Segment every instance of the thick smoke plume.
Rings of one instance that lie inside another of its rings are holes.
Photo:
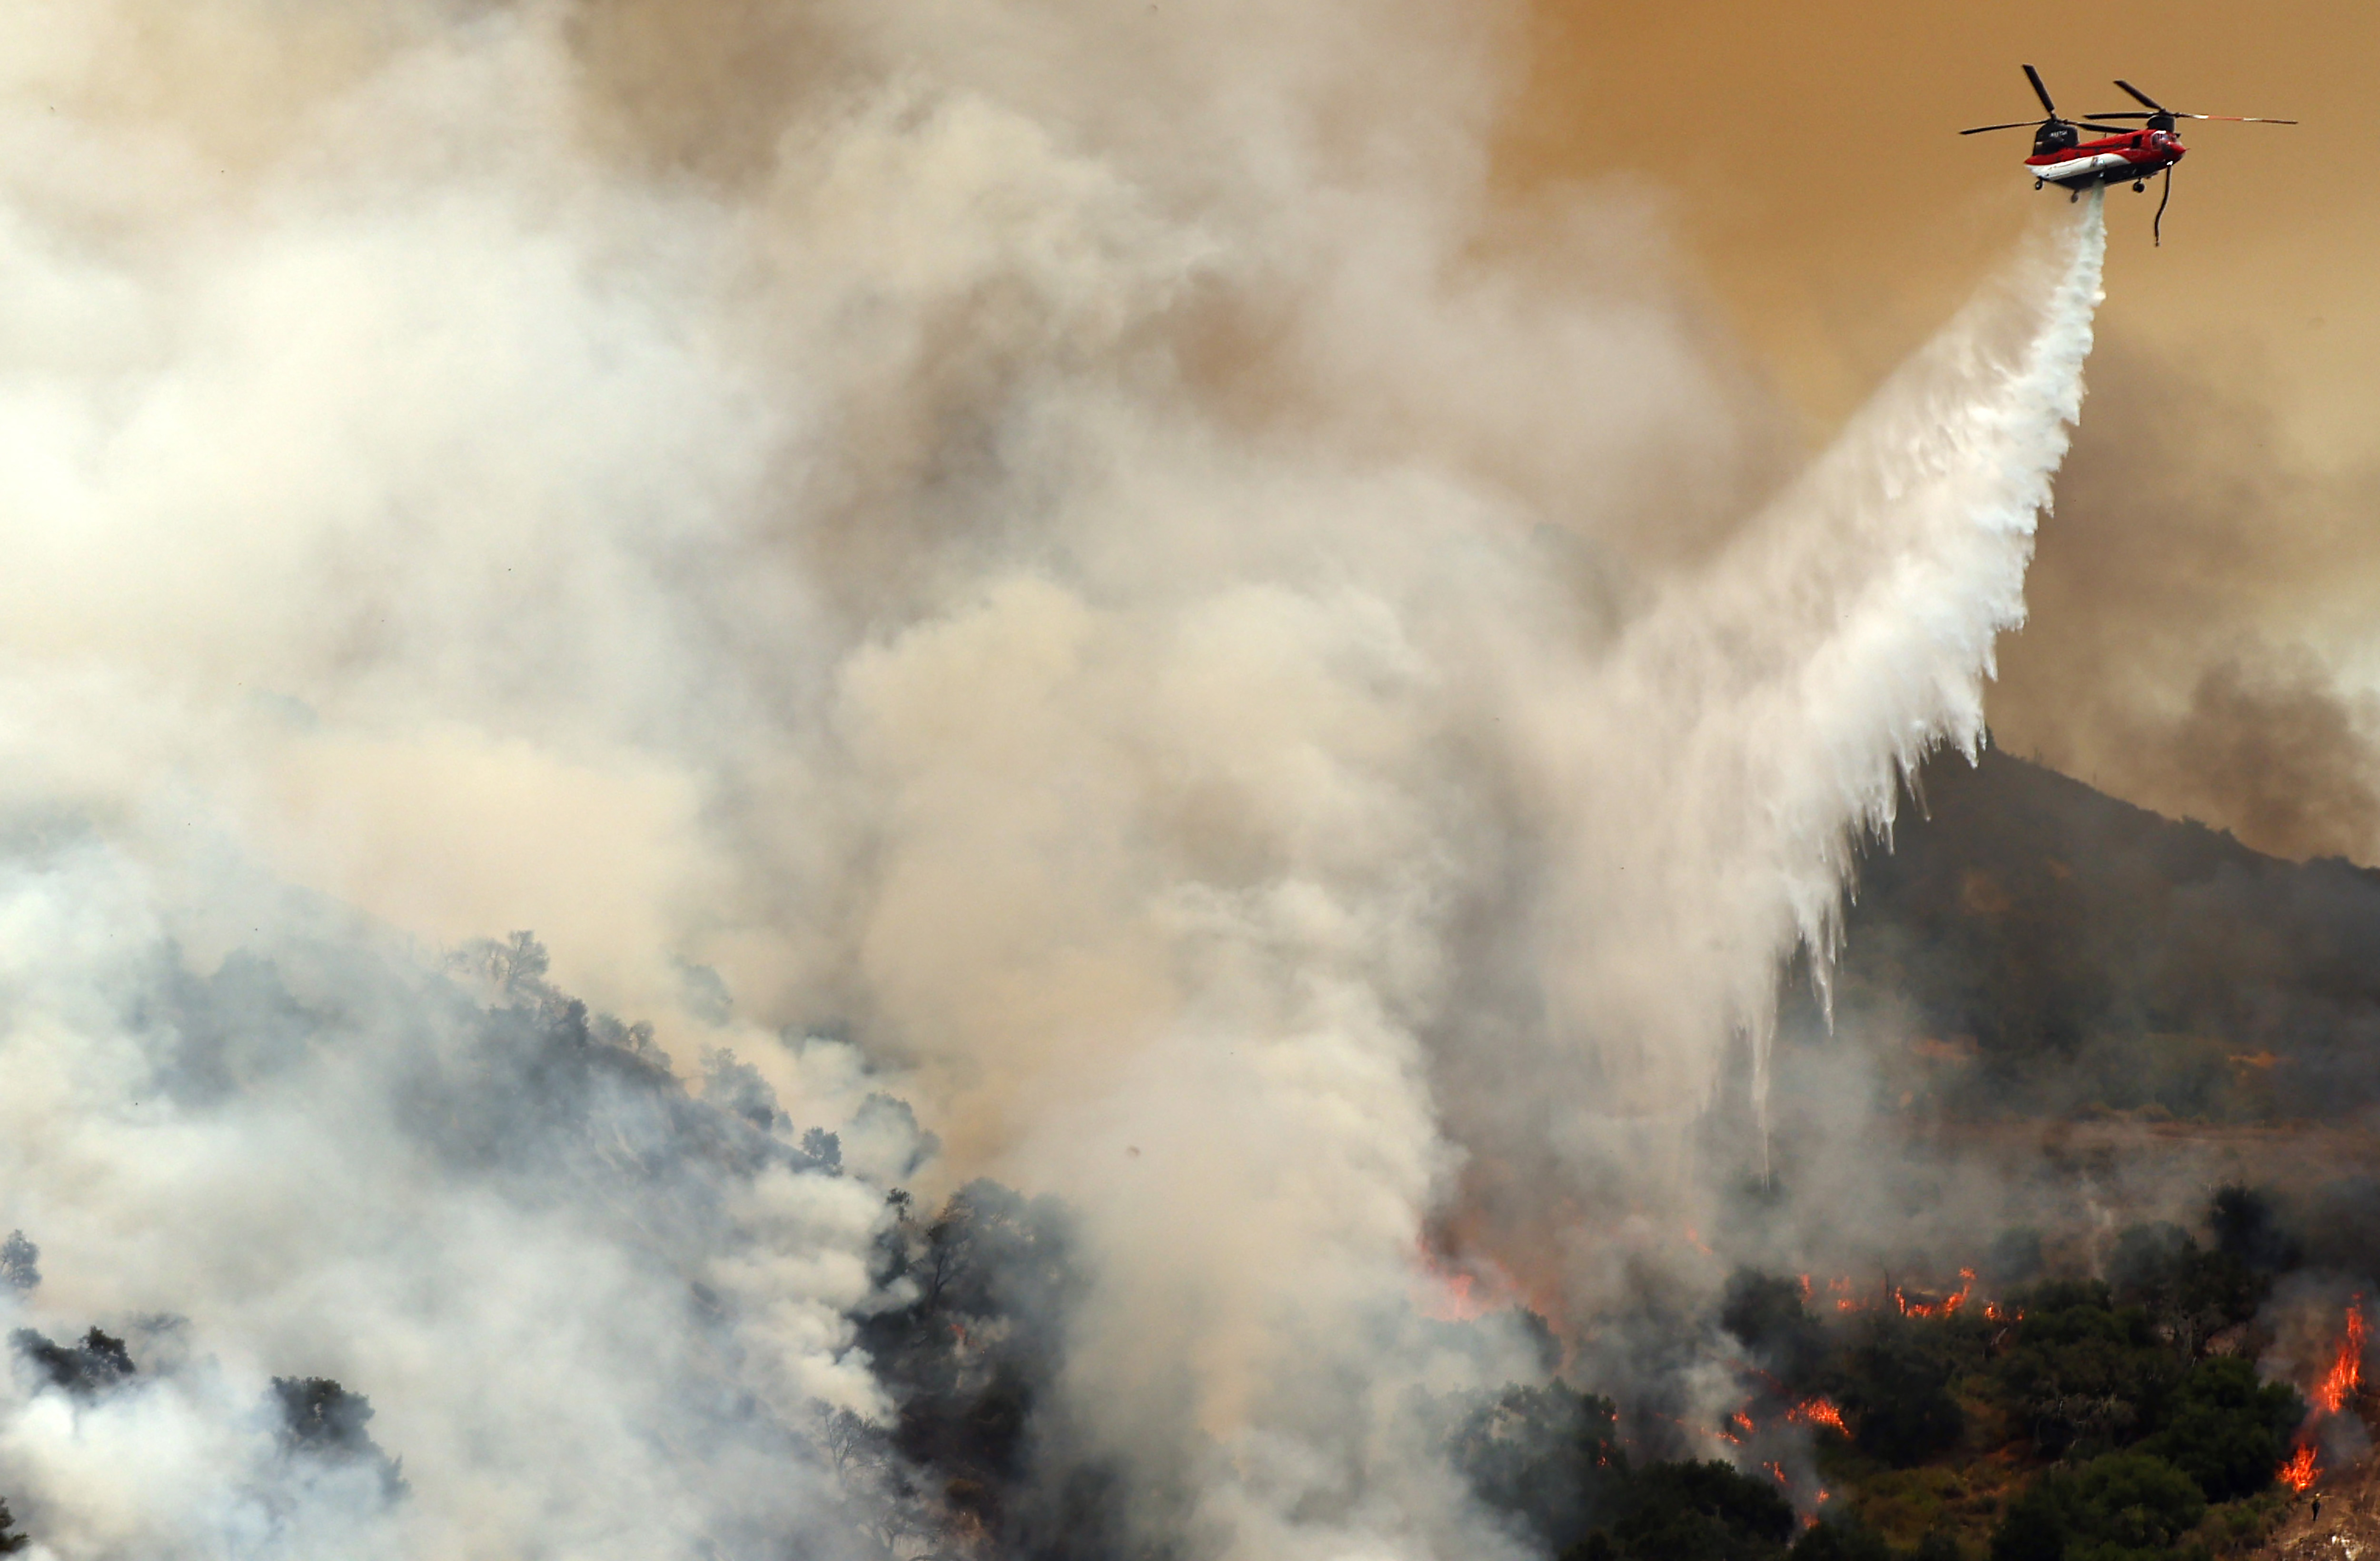
[[[1489,201],[1484,147],[1512,78],[1515,18],[1499,7],[1023,5],[102,3],[24,7],[0,38],[0,1225],[28,1237],[3,1320],[32,1331],[0,1410],[0,1495],[54,1555],[836,1555],[911,1543],[881,1489],[841,1477],[895,1408],[861,1330],[916,1298],[897,1187],[932,1204],[978,1172],[1064,1199],[1079,1267],[1037,1424],[1046,1452],[1121,1480],[1137,1545],[1240,1557],[1503,1552],[1430,1450],[1412,1402],[1542,1370],[1527,1329],[1432,1324],[1450,1281],[1515,1287],[1592,1356],[1586,1322],[1645,1285],[1651,1230],[1699,1213],[1693,1130],[1734,1055],[1763,1070],[1779,961],[1830,938],[1850,854],[1929,747],[1979,742],[1982,694],[2079,401],[2104,239],[2095,200],[2053,231],[1781,490],[1763,413],[1659,279],[1665,258],[1641,211],[1591,190],[1524,221]],[[44,1363],[105,1338],[129,1369],[63,1379]]]
[[[2380,720],[2360,642],[2374,611],[2368,590],[2374,472],[2362,462],[2326,466],[2300,452],[2260,396],[2255,368],[2230,365],[2221,373],[2140,350],[2101,350],[2093,373],[2100,393],[2060,480],[2060,525],[2045,540],[2031,585],[2036,622],[2010,642],[1990,710],[2001,743],[2167,816],[2200,818],[2259,850],[2299,858],[2338,854],[2366,864],[2380,858]]]

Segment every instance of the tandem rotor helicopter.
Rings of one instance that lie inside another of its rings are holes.
[[[2177,136],[2179,119],[2295,125],[2297,120],[2195,114],[2168,109],[2135,87],[2119,79],[2114,83],[2145,109],[2087,115],[2076,122],[2061,117],[2039,73],[2029,64],[2022,67],[2048,116],[2036,125],[2031,121],[1980,127],[1960,132],[1962,136],[2014,128],[2034,128],[2034,154],[2024,163],[2037,188],[2047,183],[2067,188],[2072,200],[2091,187],[2130,182],[2136,192],[2144,190],[2148,178],[2163,173],[2166,184],[2152,229],[2161,246],[2161,220],[2170,198],[2172,167],[2188,152]],[[2146,123],[2136,129],[2101,122],[2111,120],[2143,120]],[[2103,139],[2082,142],[2082,130],[2101,132]]]

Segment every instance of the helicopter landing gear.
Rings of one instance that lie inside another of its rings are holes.
[[[2044,188],[2045,181],[2036,177],[2034,188],[2037,191]]]
[[[2070,188],[2070,205],[2079,200],[2080,188]]]
[[[2135,193],[2141,193],[2144,192],[2145,187],[2144,181],[2140,181],[2133,184],[2132,188]]]

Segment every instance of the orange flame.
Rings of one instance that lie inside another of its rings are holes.
[[[2359,1389],[2366,1325],[2357,1296],[2346,1312],[2346,1335],[2326,1374],[2313,1391],[2313,1399],[2325,1413],[2338,1414]]]
[[[1911,1302],[1900,1287],[1895,1286],[1890,1293],[1902,1315],[1920,1318],[1947,1317],[1953,1316],[1971,1297],[1975,1280],[1975,1272],[1971,1268],[1959,1270],[1963,1282],[1960,1290],[1937,1302]]]
[[[1774,1461],[1763,1462],[1761,1467],[1768,1472],[1781,1484],[1790,1485],[1790,1481],[1780,1463]]]
[[[2277,1472],[2277,1478],[2294,1492],[2303,1492],[2314,1482],[2317,1472],[2315,1449],[2310,1445],[2301,1445]]]
[[[1417,1239],[1415,1248],[1415,1269],[1410,1293],[1416,1312],[1436,1322],[1470,1323],[1517,1304],[1519,1287],[1510,1275],[1491,1260],[1471,1253],[1460,1259],[1436,1251],[1426,1239]]]
[[[1847,1435],[1848,1432],[1839,1409],[1825,1398],[1815,1398],[1797,1404],[1787,1414],[1788,1422],[1828,1427]]]

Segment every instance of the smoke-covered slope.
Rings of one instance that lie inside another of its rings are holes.
[[[1525,68],[1526,11],[1495,5],[648,0],[71,0],[0,16],[0,1230],[25,1228],[45,1277],[4,1301],[60,1361],[128,1337],[138,1379],[91,1396],[19,1369],[0,1395],[0,1492],[56,1555],[735,1556],[827,1555],[1068,1508],[922,1485],[846,1508],[853,1447],[937,1457],[914,1402],[981,1403],[1007,1430],[962,1441],[973,1486],[1072,1466],[1114,1481],[1135,1541],[1216,1561],[1506,1555],[1408,1409],[1415,1396],[1537,1370],[1539,1337],[1505,1315],[1450,1335],[1430,1313],[1508,1260],[1568,1325],[1656,1297],[1677,1317],[1713,1280],[1640,1234],[1700,1220],[1712,1194],[1693,1135],[1735,1059],[1762,1095],[1779,960],[1834,931],[1842,872],[1926,750],[1976,741],[1996,636],[2020,622],[2035,527],[2081,404],[2106,244],[2098,202],[2046,208],[2036,238],[1796,477],[1738,368],[1675,291],[1649,214],[1622,191],[1569,190],[1514,212],[1488,176],[1499,114]],[[980,1175],[1067,1204],[1062,1324],[986,1313],[998,1285],[936,1313],[934,1209]],[[275,1486],[274,1379],[362,1392],[410,1496],[291,1507]],[[498,936],[530,926],[552,960],[529,1002]],[[188,1371],[132,1321],[188,1318]],[[630,1025],[546,1011],[563,989]]]
[[[2352,1116],[2380,1097],[2380,873],[2335,859],[2298,863],[2261,854],[2197,822],[2168,820],[1995,748],[1974,764],[1940,755],[1921,772],[1925,808],[1907,811],[1891,848],[1871,850],[1860,866],[1858,901],[1849,916],[1840,990],[1847,1020],[1902,1014],[1917,1032],[1940,1099],[1963,1113],[2158,1107],[2178,1116],[2232,1120]]]

